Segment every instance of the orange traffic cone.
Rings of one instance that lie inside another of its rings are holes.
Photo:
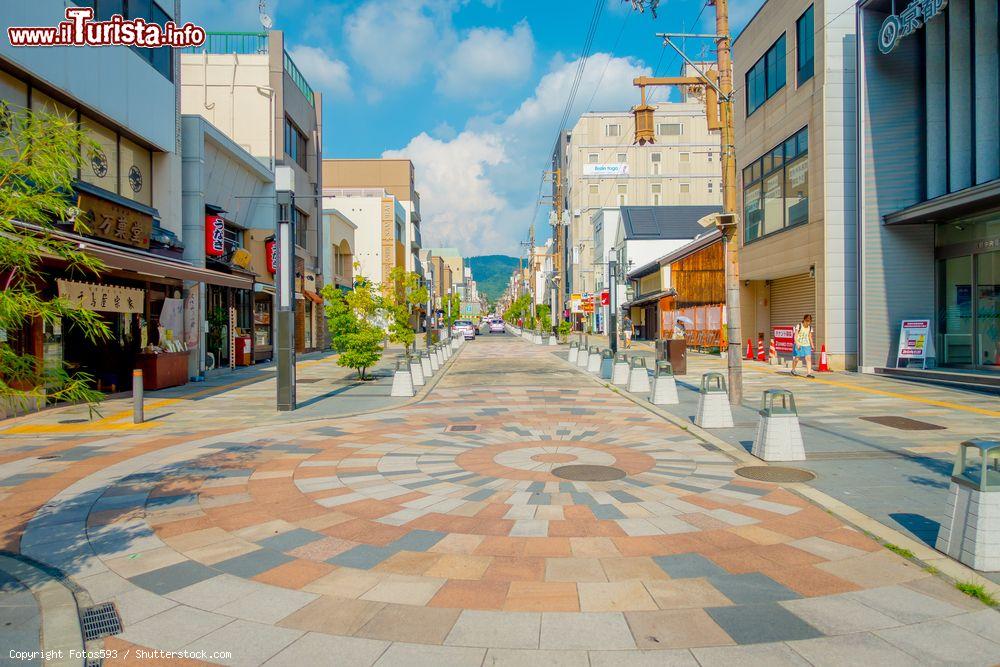
[[[818,369],[816,369],[820,372],[830,372],[827,353],[826,351],[825,342],[821,347],[821,351]]]
[[[763,338],[758,339],[757,358],[758,361],[765,361],[766,359],[764,346],[764,342]]]
[[[748,338],[746,357],[747,360],[754,360],[754,355],[752,345],[752,340]]]

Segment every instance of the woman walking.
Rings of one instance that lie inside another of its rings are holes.
[[[633,334],[633,324],[629,316],[627,315],[623,318],[622,325],[623,335],[625,342],[625,348],[627,349],[631,348],[631,342]]]
[[[806,368],[806,377],[810,378],[814,377],[812,370],[812,356],[813,341],[812,318],[810,314],[805,314],[801,322],[794,327],[794,344],[791,374],[796,376],[796,366],[799,360],[802,360]]]

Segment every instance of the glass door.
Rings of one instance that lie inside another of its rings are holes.
[[[973,267],[972,256],[968,255],[941,260],[939,274],[941,280],[940,295],[939,328],[941,345],[938,351],[941,364],[949,366],[967,366],[974,363],[973,338],[972,326],[973,322],[972,305],[973,277]]]
[[[976,255],[976,335],[978,366],[988,369],[1000,370],[1000,250]]]

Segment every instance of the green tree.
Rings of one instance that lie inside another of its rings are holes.
[[[414,315],[415,309],[425,303],[428,297],[428,291],[422,284],[418,274],[406,271],[404,267],[397,266],[390,273],[389,281],[382,286],[383,300],[384,306],[390,315],[389,334],[390,341],[403,344],[408,354],[415,341],[416,334],[414,327],[415,319]]]
[[[461,298],[458,293],[454,293],[447,296],[443,301],[442,307],[444,311],[446,324],[449,329],[461,316]],[[449,308],[450,301],[450,310]]]
[[[17,411],[23,411],[35,404],[62,402],[85,402],[94,410],[103,396],[91,387],[93,378],[83,373],[75,373],[65,364],[43,364],[33,354],[21,354],[9,343],[10,334],[38,319],[50,326],[72,325],[91,341],[98,342],[110,337],[110,330],[97,313],[75,305],[63,297],[45,298],[40,289],[45,285],[42,263],[44,256],[65,262],[68,273],[93,278],[104,268],[99,261],[81,251],[76,243],[60,240],[49,233],[56,223],[74,222],[76,231],[86,232],[88,222],[73,203],[73,182],[86,157],[99,148],[81,131],[74,118],[28,110],[15,110],[0,101],[0,329],[4,334],[0,339],[0,402]]]
[[[326,285],[322,291],[325,302],[325,309],[332,347],[339,355],[337,363],[341,366],[357,370],[359,379],[366,380],[366,370],[378,363],[382,355],[382,341],[386,332],[371,321],[381,306],[382,299],[375,291],[372,285],[362,278],[356,282],[354,289],[345,294],[333,285]]]

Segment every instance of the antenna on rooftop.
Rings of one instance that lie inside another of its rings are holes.
[[[259,20],[263,28],[269,31],[273,25],[273,19],[266,12],[266,0],[259,0],[258,4]]]

